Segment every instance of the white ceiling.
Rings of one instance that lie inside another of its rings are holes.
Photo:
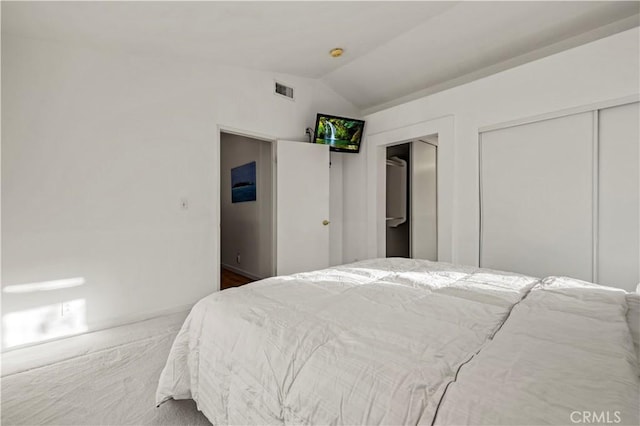
[[[2,1],[2,33],[55,40],[66,43],[140,54],[169,55],[210,60],[227,65],[238,66],[321,79],[348,100],[364,110],[372,110],[401,99],[433,92],[523,63],[527,61],[638,25],[639,2],[620,1],[586,2],[422,2],[418,1],[402,2],[142,2],[10,2]],[[333,59],[327,54],[332,47],[344,47],[345,53],[341,58]]]

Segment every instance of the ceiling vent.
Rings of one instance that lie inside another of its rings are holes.
[[[285,85],[276,81],[275,84],[275,88],[274,93],[277,95],[285,97],[291,100],[294,100],[294,88]]]

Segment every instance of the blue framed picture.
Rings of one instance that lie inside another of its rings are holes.
[[[231,169],[231,181],[232,203],[247,202],[256,200],[256,162],[254,161]]]

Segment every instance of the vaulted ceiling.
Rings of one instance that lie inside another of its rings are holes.
[[[55,40],[70,44],[135,53],[203,59],[217,63],[320,79],[364,111],[369,111],[466,82],[602,37],[637,26],[639,22],[640,3],[635,1],[497,2],[433,2],[427,1],[341,2],[15,2],[2,1],[2,33]],[[346,51],[342,57],[332,58],[328,53],[333,47],[342,47]]]

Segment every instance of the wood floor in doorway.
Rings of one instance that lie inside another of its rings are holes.
[[[241,286],[248,283],[255,281],[254,279],[250,278],[244,276],[231,271],[227,269],[221,268],[221,291],[228,288]]]

